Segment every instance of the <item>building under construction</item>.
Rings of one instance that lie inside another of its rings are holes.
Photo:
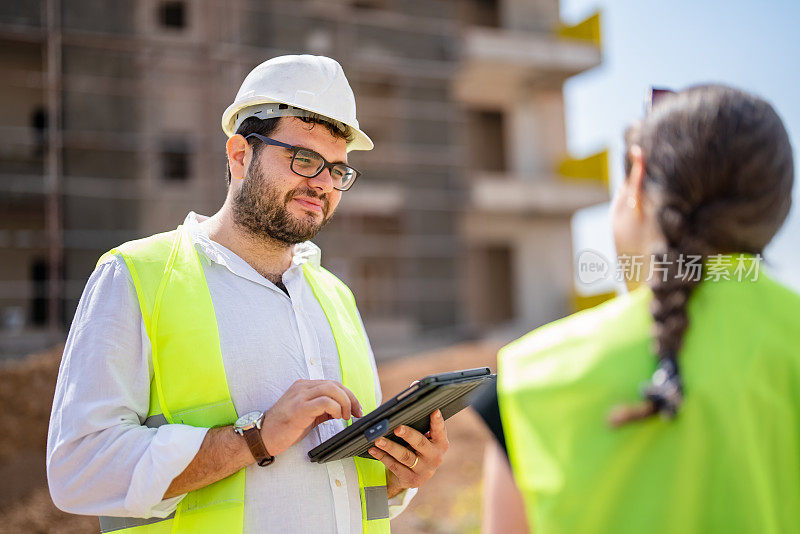
[[[23,354],[62,339],[89,274],[101,253],[122,242],[176,227],[190,210],[210,216],[221,205],[226,191],[224,141],[219,119],[251,67],[270,57],[291,52],[331,55],[342,64],[356,94],[359,122],[376,143],[374,151],[353,153],[350,160],[365,175],[344,195],[337,215],[316,240],[323,249],[323,263],[353,288],[378,357],[413,351],[427,340],[445,342],[511,324],[528,329],[570,312],[573,305],[569,216],[577,209],[608,199],[603,154],[580,161],[567,158],[562,89],[566,79],[600,64],[601,54],[597,16],[573,27],[561,24],[557,0],[29,0],[22,2],[0,1],[0,354]]]

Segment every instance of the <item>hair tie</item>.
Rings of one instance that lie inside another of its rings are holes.
[[[670,353],[670,355],[661,358],[657,368],[652,377],[651,382],[646,385],[644,389],[643,394],[647,400],[651,402],[659,413],[669,418],[673,418],[677,414],[683,399],[683,392],[681,379],[678,370],[677,361],[674,354]]]

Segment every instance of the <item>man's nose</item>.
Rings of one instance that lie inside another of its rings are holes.
[[[329,168],[324,168],[317,176],[308,179],[308,185],[313,188],[323,193],[328,193],[334,190],[332,179]]]

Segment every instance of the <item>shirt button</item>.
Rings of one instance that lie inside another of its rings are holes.
[[[315,365],[315,363],[313,359],[314,358],[310,358],[309,362],[311,366]]]
[[[341,487],[342,485],[341,481],[338,479],[335,480],[335,484],[337,487]]]

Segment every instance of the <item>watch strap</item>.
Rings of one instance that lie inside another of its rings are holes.
[[[275,458],[268,452],[261,436],[260,430],[255,427],[243,430],[242,434],[250,450],[258,465],[263,467],[269,465],[274,462]]]

